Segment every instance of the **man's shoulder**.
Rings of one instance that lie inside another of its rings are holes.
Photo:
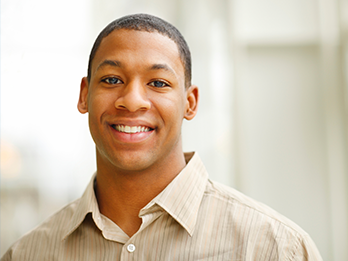
[[[216,182],[209,180],[206,186],[198,215],[198,224],[205,224],[199,227],[204,227],[204,233],[209,235],[209,238],[222,238],[230,243],[228,250],[231,245],[237,246],[240,255],[249,260],[259,260],[261,252],[270,259],[285,260],[322,260],[318,251],[314,243],[308,234],[300,227],[290,220],[264,204],[259,202],[232,188]],[[197,230],[198,235],[201,230]]]
[[[209,180],[205,194],[206,197],[211,197],[218,201],[226,203],[224,205],[230,213],[241,213],[249,215],[253,215],[254,220],[259,220],[259,222],[249,222],[251,223],[248,225],[263,226],[268,223],[273,225],[276,224],[287,230],[292,234],[298,236],[309,236],[302,228],[292,221],[276,211],[270,207],[258,201],[253,199],[239,191],[233,188],[214,181]],[[233,222],[244,222],[244,220],[235,218]]]
[[[64,207],[49,217],[43,222],[39,225],[24,235],[15,242],[8,250],[1,259],[1,261],[14,260],[26,260],[24,257],[28,256],[28,251],[31,252],[30,256],[33,256],[33,252],[42,253],[55,246],[50,246],[51,244],[55,244],[58,246],[63,239],[66,233],[69,222],[73,216],[80,199],[77,199]],[[24,259],[20,259],[23,257]]]

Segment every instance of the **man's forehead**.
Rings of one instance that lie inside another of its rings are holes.
[[[112,66],[122,68],[126,67],[127,60],[123,61],[117,60],[118,56],[127,54],[131,56],[138,52],[139,56],[139,60],[144,58],[144,57],[153,59],[148,68],[152,70],[161,69],[169,71],[174,71],[168,63],[172,64],[173,63],[180,62],[180,66],[184,71],[184,66],[180,56],[177,44],[170,38],[156,31],[152,32],[126,29],[118,29],[113,31],[105,37],[103,38],[94,58],[93,61],[94,72],[105,66]]]
[[[167,64],[165,63],[155,63],[147,66],[146,70],[151,71],[159,70],[163,70],[168,72],[174,75],[176,75],[175,71]],[[105,59],[98,65],[96,71],[105,67],[109,66],[117,68],[126,68],[126,64],[125,66],[121,61],[115,60],[111,60]]]

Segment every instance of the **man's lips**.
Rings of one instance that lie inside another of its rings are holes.
[[[154,132],[154,129],[150,127],[141,125],[132,126],[120,124],[111,124],[110,126],[112,127],[115,139],[122,143],[132,144],[136,144],[141,143],[147,140],[151,137]]]
[[[144,132],[148,132],[153,130],[152,128],[145,126],[131,126],[119,124],[115,124],[111,125],[115,130],[123,133],[132,134]]]

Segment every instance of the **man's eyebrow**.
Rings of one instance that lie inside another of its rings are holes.
[[[98,65],[97,70],[100,69],[100,68],[105,66],[108,65],[116,67],[122,67],[122,63],[120,61],[116,60],[105,60],[100,64]]]
[[[150,68],[150,70],[164,70],[169,72],[173,74],[174,75],[176,75],[173,69],[166,64],[153,64]]]

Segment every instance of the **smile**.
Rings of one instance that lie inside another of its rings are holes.
[[[120,132],[131,134],[142,132],[148,132],[152,130],[151,128],[143,126],[134,126],[116,125],[112,125],[112,127],[116,130]]]

